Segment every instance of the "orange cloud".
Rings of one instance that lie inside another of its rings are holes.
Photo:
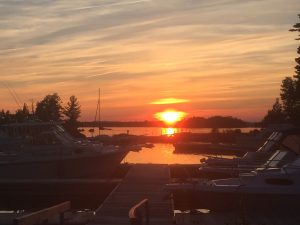
[[[175,104],[188,102],[191,101],[187,99],[171,98],[164,98],[162,99],[158,99],[151,102],[149,103],[152,104],[158,105],[171,104]]]

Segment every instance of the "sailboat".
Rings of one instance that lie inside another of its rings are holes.
[[[99,87],[98,96],[97,107],[96,109],[95,118],[94,120],[96,124],[97,122],[98,126],[98,134],[100,137],[101,132],[99,131],[104,130],[111,130],[102,126],[101,125],[100,109],[100,89]]]

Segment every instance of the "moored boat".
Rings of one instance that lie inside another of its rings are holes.
[[[300,196],[300,159],[298,156],[295,160],[280,168],[259,168],[256,170],[249,173],[241,173],[238,178],[233,178],[213,180],[201,180],[197,182],[189,183],[173,183],[165,185],[166,191],[173,194],[173,197],[179,208],[187,209],[196,208],[203,208],[215,211],[220,211],[239,210],[242,206],[249,211],[281,209],[283,210],[290,209],[294,209],[299,206]]]
[[[173,153],[182,154],[212,154],[229,155],[233,155],[242,156],[246,152],[250,150],[251,149],[244,148],[234,145],[216,144],[200,142],[179,142],[173,144],[175,149]]]
[[[295,149],[292,142],[298,142],[300,145],[300,130],[296,128],[291,128],[287,129],[273,132],[263,145],[255,152],[247,152],[243,157],[230,159],[226,158],[214,157],[209,157],[202,162],[199,169],[199,172],[203,177],[211,179],[222,178],[237,176],[241,172],[248,172],[258,167],[267,167],[272,160],[272,165],[276,164],[280,165],[282,163],[288,163],[288,161],[283,161],[279,162],[282,155],[281,151],[287,150],[291,156],[299,153],[294,153],[293,148]]]
[[[57,178],[82,178],[102,176],[109,176],[126,155],[128,153],[128,149],[117,147],[119,146],[105,146],[100,143],[93,143],[83,139],[75,139],[64,129],[60,123],[48,122],[27,122],[29,123],[11,124],[0,126],[0,178],[11,179],[34,179]]]

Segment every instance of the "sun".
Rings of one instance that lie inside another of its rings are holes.
[[[186,114],[187,113],[173,110],[167,110],[165,111],[156,113],[155,116],[157,119],[162,121],[169,125],[172,125],[179,121],[181,121]]]

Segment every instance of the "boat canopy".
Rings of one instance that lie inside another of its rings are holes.
[[[283,146],[287,147],[288,149],[293,151],[297,154],[300,154],[300,134],[290,134],[292,135],[287,135],[282,142]]]

